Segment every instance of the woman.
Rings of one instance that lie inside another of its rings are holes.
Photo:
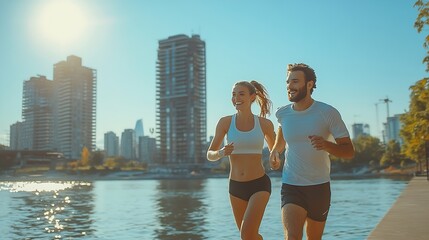
[[[217,124],[215,135],[208,150],[207,155],[208,160],[215,161],[220,159],[225,156],[229,156],[230,162],[229,191],[231,204],[235,220],[241,235],[241,239],[263,239],[259,233],[259,229],[262,218],[271,193],[271,182],[269,177],[265,174],[265,170],[262,163],[262,151],[265,139],[270,150],[271,150],[275,139],[274,127],[271,121],[264,117],[270,112],[271,102],[265,89],[262,85],[255,81],[241,81],[234,85],[232,93],[232,104],[236,107],[237,113],[231,116],[222,117]],[[261,109],[259,117],[252,114],[251,105],[256,99]],[[220,149],[222,143],[226,134],[227,138],[227,145]]]

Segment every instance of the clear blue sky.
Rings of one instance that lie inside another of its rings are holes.
[[[370,123],[371,135],[380,136],[381,127],[386,118],[386,104],[378,104],[379,119],[377,127],[375,104],[387,96],[392,100],[390,104],[390,115],[402,113],[409,108],[409,87],[427,74],[421,60],[426,55],[422,45],[424,38],[413,26],[418,11],[413,7],[415,0],[366,0],[356,1],[346,0],[310,1],[286,0],[282,1],[228,0],[162,0],[150,1],[114,0],[71,1],[65,8],[57,4],[62,0],[15,0],[11,1],[0,1],[0,79],[0,143],[9,144],[9,125],[21,120],[23,81],[40,74],[52,79],[54,64],[73,54],[83,58],[83,65],[97,70],[97,146],[103,149],[103,136],[106,131],[114,131],[119,136],[125,128],[134,128],[136,120],[143,118],[144,132],[149,135],[149,128],[155,128],[155,98],[156,64],[158,41],[177,34],[199,34],[206,43],[207,61],[207,92],[208,136],[212,135],[218,118],[235,112],[230,100],[232,85],[239,80],[257,80],[264,84],[269,91],[275,109],[288,103],[285,88],[285,68],[288,63],[303,62],[313,67],[318,77],[317,88],[313,94],[314,99],[331,104],[339,110],[350,132],[352,123]],[[54,13],[58,13],[55,21],[43,19]],[[277,122],[273,113],[270,117],[277,129]],[[61,22],[67,27],[56,27]]]

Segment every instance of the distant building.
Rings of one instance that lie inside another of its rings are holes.
[[[54,133],[54,145],[56,150],[63,153],[66,159],[80,159],[83,147],[86,147],[91,153],[95,148],[96,118],[96,94],[97,70],[82,66],[82,59],[73,55],[67,57],[67,61],[61,61],[54,65],[54,98],[53,111],[54,125],[53,129]]]
[[[136,142],[136,146],[137,144],[136,151],[136,158],[138,159],[140,158],[139,141],[140,141],[139,138],[144,136],[144,132],[142,119],[140,119],[136,121],[135,128],[134,127]]]
[[[206,134],[207,130],[206,121],[207,116],[206,109],[206,53],[205,42],[201,40],[199,35],[193,35],[189,37],[185,35],[176,35],[159,41],[157,66],[156,89],[156,104],[157,108],[156,121],[157,142],[159,145],[159,164],[177,164],[181,163],[192,164],[200,164],[205,162],[206,158]]]
[[[387,123],[385,125],[386,139],[387,141],[386,142],[387,144],[390,140],[394,140],[397,142],[402,146],[403,142],[403,140],[400,136],[400,131],[402,127],[402,123],[400,120],[400,116],[401,118],[402,114],[396,114],[392,117],[388,117],[387,119]]]
[[[143,137],[139,137],[139,151],[140,161],[149,164],[155,163],[157,153],[156,150],[156,140],[155,138],[151,138],[148,136],[141,136]]]
[[[121,150],[120,155],[126,159],[131,160],[135,160],[136,156],[136,144],[135,133],[134,129],[126,129],[122,132],[121,139]]]
[[[110,131],[104,134],[104,148],[106,157],[114,157],[119,156],[119,138],[114,132]]]
[[[23,87],[22,117],[23,119],[23,133],[20,137],[22,142],[22,146],[24,149],[35,150],[49,150],[53,149],[52,139],[53,135],[52,127],[53,125],[52,111],[53,99],[53,81],[49,80],[44,76],[39,75],[38,77],[32,77],[28,80],[24,82]]]
[[[370,134],[370,128],[368,124],[358,123],[356,123],[352,125],[353,140],[357,139],[360,136],[369,136]]]
[[[23,142],[22,142],[24,138],[22,137],[24,129],[23,128],[23,123],[18,121],[10,126],[10,150],[22,150],[24,149],[23,144]]]

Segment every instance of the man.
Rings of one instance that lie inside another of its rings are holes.
[[[276,116],[279,123],[279,127],[274,146],[270,154],[270,164],[272,169],[278,169],[280,165],[279,153],[285,149],[286,143],[285,160],[283,168],[281,197],[282,207],[282,220],[284,229],[285,239],[291,240],[302,239],[304,223],[306,223],[307,240],[321,239],[322,237],[330,205],[331,194],[330,189],[330,163],[329,154],[346,159],[354,157],[354,149],[347,129],[338,111],[330,105],[314,100],[311,95],[316,85],[316,76],[314,70],[306,64],[300,63],[298,64],[289,64],[287,71],[287,88],[288,100],[293,103],[277,109]],[[331,135],[336,141],[328,141]]]

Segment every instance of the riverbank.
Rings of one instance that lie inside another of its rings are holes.
[[[371,233],[368,238],[368,240],[382,240],[387,239],[392,240],[415,239],[429,239],[429,230],[428,226],[429,216],[429,209],[428,205],[429,193],[429,182],[426,176],[415,176],[408,184],[407,186],[387,213]]]
[[[194,172],[183,174],[185,173],[150,173],[142,171],[77,171],[72,173],[64,171],[34,171],[36,172],[18,173],[0,173],[0,181],[98,181],[121,180],[170,179],[193,179],[216,178],[228,178],[228,173],[200,173]],[[393,177],[410,178],[414,176],[414,174],[409,172],[394,172],[372,173],[343,173],[332,173],[331,176],[332,180],[339,179],[362,179],[386,177]],[[270,177],[281,177],[281,172],[277,171],[271,171],[267,173]]]

